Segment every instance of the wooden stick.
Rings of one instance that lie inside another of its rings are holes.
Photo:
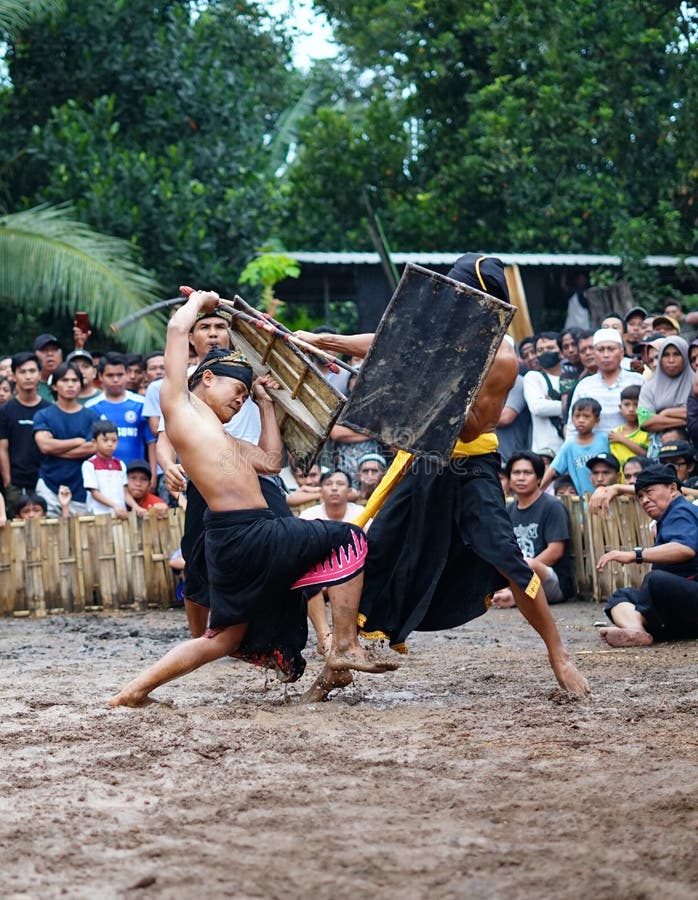
[[[307,353],[311,353],[328,361],[331,367],[340,367],[348,371],[353,375],[358,375],[358,370],[327,352],[300,339],[287,330],[285,331],[263,318],[258,318],[240,310],[233,302],[221,298],[218,303],[235,318],[252,325],[260,330],[265,331],[293,345]],[[194,291],[191,287],[181,286],[182,295],[187,296]]]

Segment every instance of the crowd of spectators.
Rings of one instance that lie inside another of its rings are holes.
[[[623,318],[609,314],[595,331],[570,326],[561,332],[544,331],[518,342],[519,374],[507,398],[497,428],[502,465],[501,480],[523,553],[543,579],[550,600],[564,600],[572,591],[567,562],[569,526],[559,497],[567,493],[587,497],[592,511],[605,511],[616,496],[632,492],[638,473],[652,461],[673,464],[688,499],[698,496],[696,468],[698,449],[698,341],[692,327],[698,313],[685,316],[679,304],[672,300],[659,316],[634,306]],[[179,500],[169,494],[156,458],[155,445],[160,423],[159,390],[164,371],[164,353],[157,350],[145,356],[87,349],[88,334],[74,328],[75,348],[65,356],[55,335],[39,334],[31,349],[0,359],[0,469],[4,507],[0,519],[81,514],[127,516],[130,509],[142,516],[149,507],[163,514]],[[290,458],[279,478],[292,512],[305,518],[352,519],[381,480],[393,456],[392,449],[344,426],[335,425],[319,462],[306,473]],[[235,424],[245,437],[245,416],[255,413],[243,406]],[[350,393],[353,381],[343,371],[339,390]],[[506,606],[512,599],[503,591],[495,603]],[[327,368],[327,379],[338,377]]]

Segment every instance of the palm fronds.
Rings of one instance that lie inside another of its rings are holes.
[[[71,207],[66,204],[59,206],[42,205],[23,212],[0,216],[0,304],[4,302],[29,305],[37,311],[50,309],[59,314],[81,309],[87,311],[95,325],[107,330],[111,323],[160,299],[163,293],[152,275],[137,264],[131,245],[122,239],[100,234],[71,217]],[[138,326],[123,333],[123,338],[132,352],[141,352],[163,343],[165,322],[162,317],[150,316],[141,320]]]

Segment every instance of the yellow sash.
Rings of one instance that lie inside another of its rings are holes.
[[[406,473],[413,460],[413,455],[400,449],[381,481],[368,500],[362,512],[353,520],[354,524],[364,527],[376,515],[391,492]],[[458,440],[451,455],[453,457],[464,457],[482,455],[496,451],[498,444],[497,436],[492,433],[486,433],[469,442]]]

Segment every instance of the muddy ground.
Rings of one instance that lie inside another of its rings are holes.
[[[400,672],[380,677],[365,677],[328,703],[304,707],[294,701],[321,666],[313,649],[306,651],[310,669],[299,686],[266,688],[262,672],[225,659],[156,692],[159,702],[141,710],[106,710],[104,701],[120,684],[186,634],[182,611],[0,620],[0,895],[4,898],[203,898],[456,898],[695,898],[698,891],[698,642],[610,651],[601,644],[594,622],[603,618],[598,606],[575,603],[553,608],[559,627],[595,692],[589,701],[571,701],[556,691],[540,642],[516,610],[494,610],[466,627],[448,633],[415,635]]]

